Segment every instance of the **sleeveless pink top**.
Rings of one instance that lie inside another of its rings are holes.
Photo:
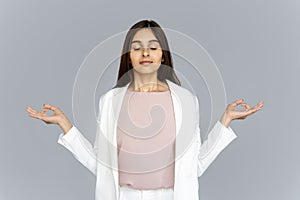
[[[126,185],[138,189],[150,189],[169,188],[174,186],[175,152],[175,138],[176,134],[175,125],[175,119],[170,91],[158,92],[137,92],[127,90],[121,108],[118,120],[117,133],[118,158],[119,178],[119,185]]]

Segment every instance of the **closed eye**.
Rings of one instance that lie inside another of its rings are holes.
[[[155,47],[150,47],[151,50],[157,50],[159,48]],[[140,47],[136,48],[133,48],[134,51],[137,51],[141,49]]]

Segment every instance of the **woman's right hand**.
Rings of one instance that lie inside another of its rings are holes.
[[[35,110],[29,106],[27,107],[27,111],[31,117],[41,120],[47,124],[58,124],[62,129],[64,133],[68,132],[69,129],[72,128],[72,125],[68,119],[60,109],[56,107],[52,106],[48,104],[44,104],[44,108],[39,112]],[[45,113],[49,110],[53,111],[53,114],[50,116]]]

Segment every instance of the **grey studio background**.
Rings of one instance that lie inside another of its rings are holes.
[[[60,107],[72,122],[72,91],[76,73],[87,54],[98,44],[112,35],[126,30],[136,22],[142,19],[154,19],[164,27],[182,32],[199,42],[208,52],[220,70],[226,89],[228,103],[243,97],[252,107],[261,99],[265,104],[263,109],[245,120],[233,121],[230,125],[238,136],[220,155],[199,180],[200,186],[200,200],[300,200],[300,193],[299,122],[300,82],[298,78],[300,71],[300,2],[295,0],[268,0],[264,1],[254,0],[242,1],[238,0],[218,1],[128,1],[112,2],[67,0],[63,1],[51,0],[38,1],[30,0],[24,1],[0,0],[0,7],[0,78],[1,95],[0,102],[1,107],[0,172],[0,200],[39,200],[94,199],[95,177],[74,158],[71,153],[57,143],[58,135],[62,132],[57,125],[49,125],[29,117],[26,111],[28,105],[40,110],[44,102]],[[205,131],[208,127],[209,110],[202,104],[200,108],[202,118],[201,127]],[[87,120],[86,126],[81,129],[83,133],[95,131],[95,122]]]

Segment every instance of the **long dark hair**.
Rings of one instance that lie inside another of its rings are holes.
[[[130,45],[136,32],[143,28],[150,28],[153,33],[158,40],[160,45],[162,49],[162,60],[164,60],[160,66],[158,70],[158,80],[162,81],[162,82],[166,83],[166,79],[171,81],[180,86],[181,85],[180,81],[174,71],[172,58],[166,36],[164,32],[158,23],[152,20],[142,20],[133,25],[128,31],[123,45],[122,54],[119,67],[118,78],[116,85],[112,88],[121,87],[126,85],[134,79],[133,73],[133,69],[130,58]]]

